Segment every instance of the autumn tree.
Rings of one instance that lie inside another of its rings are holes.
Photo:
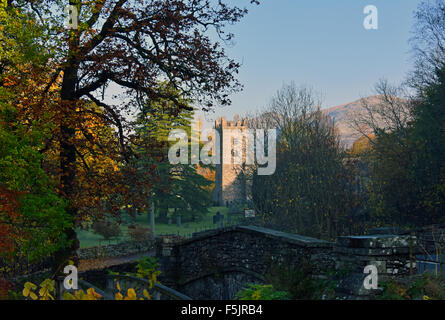
[[[221,41],[230,41],[234,35],[225,31],[227,24],[236,23],[247,13],[246,9],[228,5],[224,1],[190,0],[173,1],[155,0],[132,1],[128,0],[102,0],[83,2],[78,0],[62,1],[41,1],[11,0],[7,5],[26,7],[37,16],[49,39],[48,44],[58,52],[55,57],[58,67],[50,77],[54,84],[61,76],[60,101],[57,108],[61,116],[58,120],[59,131],[61,194],[70,201],[76,192],[77,161],[78,157],[75,144],[76,130],[79,126],[77,114],[86,111],[84,101],[93,102],[103,110],[102,114],[107,123],[115,128],[121,160],[127,163],[134,156],[127,140],[132,130],[126,115],[133,113],[145,101],[166,98],[174,102],[177,111],[184,107],[172,96],[155,91],[159,79],[168,79],[180,92],[182,96],[192,99],[206,111],[216,104],[226,105],[230,103],[229,94],[240,89],[242,85],[234,78],[240,65],[228,57],[219,42],[211,39],[208,30],[213,29]],[[77,10],[77,28],[67,29],[63,27],[64,7],[70,5]],[[111,92],[111,87],[120,88],[122,99],[110,102],[103,98]],[[75,240],[72,247],[58,254],[60,262],[76,250]],[[71,200],[67,211],[73,216],[78,216],[75,202]],[[74,229],[66,229],[66,233],[70,239],[76,239]]]
[[[0,233],[0,253],[1,257],[15,261],[22,259],[34,261],[47,256],[68,244],[68,240],[63,230],[72,226],[72,221],[65,211],[66,202],[55,194],[55,183],[45,172],[42,167],[43,154],[42,149],[51,129],[51,124],[46,122],[46,115],[42,115],[39,119],[30,119],[24,109],[37,103],[38,97],[48,80],[45,73],[51,69],[49,61],[52,55],[37,39],[42,37],[43,31],[36,24],[32,16],[27,14],[20,9],[8,6],[5,0],[0,5],[0,40],[2,44],[0,51]],[[52,96],[49,89],[48,96]]]

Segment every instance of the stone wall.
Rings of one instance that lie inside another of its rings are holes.
[[[296,265],[307,262],[311,267],[313,277],[324,277],[328,272],[336,270],[348,270],[348,276],[340,282],[337,289],[342,299],[366,298],[375,293],[363,289],[363,280],[368,275],[363,273],[364,266],[372,264],[376,266],[380,276],[401,277],[415,271],[415,263],[411,263],[413,254],[411,249],[415,247],[415,238],[402,235],[380,235],[341,237],[334,243],[316,239],[253,226],[239,226],[198,233],[193,238],[177,243],[163,243],[157,252],[162,261],[164,278],[171,281],[168,285],[196,299],[232,299],[234,295],[248,283],[254,282],[265,283],[264,276],[274,262]]]
[[[176,278],[176,288],[183,293],[199,299],[231,299],[247,282],[264,282],[264,276],[267,272],[272,262],[283,262],[295,264],[309,262],[315,266],[314,274],[320,275],[335,267],[335,262],[331,256],[333,244],[329,242],[297,235],[292,235],[273,230],[250,226],[239,226],[200,233],[192,238],[172,247],[172,251],[168,259],[170,265],[176,265],[175,269],[170,268],[177,276],[166,276],[170,278]],[[213,296],[208,295],[213,291]]]
[[[371,265],[376,267],[379,281],[403,277],[416,273],[416,264],[415,260],[416,244],[416,237],[412,237],[408,235],[392,235],[378,234],[375,235],[339,237],[334,247],[333,254],[336,260],[336,270],[348,270],[348,274],[344,278],[339,281],[336,290],[337,297],[341,299],[371,299],[381,292],[381,286],[376,290],[369,290],[364,287],[365,278],[369,275],[363,272],[366,266]]]
[[[416,269],[414,259],[416,238],[404,235],[368,235],[366,236],[357,236],[339,237],[333,251],[337,260],[337,269],[341,268],[347,265],[351,266],[353,272],[363,272],[364,266],[371,265],[376,265],[379,275],[384,276],[403,276],[408,275]],[[410,262],[410,256],[413,263]]]
[[[156,241],[154,238],[153,240],[135,241],[129,241],[117,244],[101,246],[92,247],[88,248],[82,248],[78,250],[78,254],[80,259],[94,259],[108,257],[106,258],[118,257],[122,257],[142,253],[150,251],[155,249],[156,245]]]

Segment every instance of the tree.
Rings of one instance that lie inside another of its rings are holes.
[[[163,91],[172,96],[176,95],[176,99],[182,104],[190,107],[183,109],[178,112],[173,112],[173,103],[167,99],[162,99],[158,101],[148,101],[145,107],[139,115],[136,124],[138,140],[134,140],[132,148],[138,156],[137,160],[132,166],[138,172],[140,177],[152,177],[152,183],[149,191],[139,183],[137,189],[132,191],[132,195],[141,195],[141,201],[154,200],[162,220],[166,220],[169,208],[180,209],[184,212],[191,211],[192,214],[201,214],[207,212],[207,206],[210,201],[210,191],[208,186],[212,183],[197,172],[198,166],[185,164],[171,164],[168,158],[168,151],[172,144],[168,140],[170,132],[175,129],[182,129],[187,133],[190,142],[191,130],[191,120],[194,114],[189,100],[182,98],[177,90],[169,83],[161,83],[158,90]]]
[[[0,37],[2,45],[0,49],[0,238],[0,253],[3,258],[18,259],[25,258],[34,261],[47,256],[68,244],[68,239],[62,230],[72,226],[72,221],[65,211],[66,202],[54,193],[54,183],[43,170],[41,148],[51,129],[51,124],[46,122],[47,114],[42,113],[40,119],[29,119],[22,109],[35,103],[37,94],[41,91],[46,79],[45,72],[51,66],[44,64],[50,60],[51,55],[37,39],[41,36],[42,31],[31,17],[18,8],[9,7],[7,1],[0,1]],[[53,93],[49,89],[48,96]]]
[[[372,136],[379,132],[385,132],[402,131],[406,129],[413,117],[412,112],[416,102],[409,94],[405,85],[396,86],[389,84],[387,80],[381,79],[376,84],[374,89],[377,95],[373,97],[361,99],[360,108],[351,113],[347,120],[350,127],[362,136],[367,138],[372,145]]]
[[[369,112],[367,119],[379,117],[383,123],[390,126],[371,126],[373,137],[370,141],[371,149],[364,159],[369,167],[370,175],[367,206],[374,224],[416,226],[443,222],[444,202],[443,184],[444,156],[444,140],[443,130],[445,123],[443,104],[445,100],[444,89],[445,78],[444,73],[445,58],[444,54],[445,2],[441,0],[423,1],[416,12],[415,36],[411,40],[415,55],[415,68],[406,82],[415,90],[415,95],[407,95],[403,98],[406,88],[396,88],[383,83],[378,85],[381,95],[381,103],[378,108]]]
[[[424,0],[419,5],[414,15],[416,22],[413,28],[413,36],[410,41],[413,49],[414,57],[414,69],[408,77],[407,82],[411,87],[415,88],[419,96],[422,96],[426,89],[438,82],[438,74],[442,67],[445,60],[445,0]]]
[[[39,17],[40,24],[45,27],[48,45],[57,52],[55,59],[57,68],[51,76],[49,85],[54,84],[61,75],[60,102],[57,106],[59,132],[58,139],[60,154],[60,194],[69,201],[68,212],[75,218],[79,212],[73,197],[76,193],[77,160],[78,156],[75,143],[76,130],[83,118],[76,116],[80,113],[91,113],[84,101],[91,101],[103,110],[102,116],[108,124],[116,128],[120,159],[125,162],[131,162],[133,155],[128,139],[132,129],[125,117],[125,113],[131,113],[147,100],[171,99],[176,112],[187,107],[179,103],[174,96],[169,96],[155,90],[160,78],[168,79],[185,97],[192,98],[206,110],[210,109],[216,102],[225,105],[231,103],[227,95],[242,88],[234,76],[240,65],[227,57],[225,51],[218,42],[213,42],[206,33],[210,28],[214,29],[222,41],[230,41],[234,35],[224,31],[227,24],[236,23],[247,13],[246,9],[228,5],[223,1],[214,4],[205,0],[177,0],[173,1],[149,0],[138,1],[118,0],[99,0],[84,2],[77,0],[63,1],[18,1],[7,1],[10,6],[28,5],[28,11]],[[67,29],[62,27],[64,18],[61,14],[67,4],[75,7],[78,14],[78,29]],[[125,103],[110,105],[103,98],[110,90],[110,83],[121,88]],[[77,249],[75,240],[73,246],[57,254],[59,261],[63,261]],[[77,237],[73,229],[68,229],[64,231],[72,241]],[[259,3],[255,0],[250,3]]]
[[[369,160],[371,171],[370,198],[369,206],[376,220],[382,223],[401,225],[418,226],[443,222],[444,203],[445,197],[443,190],[445,163],[444,135],[445,117],[444,109],[445,95],[445,78],[444,69],[435,76],[439,82],[424,89],[422,100],[416,105],[413,111],[413,118],[408,127],[388,133],[381,132],[377,134]]]
[[[339,234],[346,228],[351,196],[347,172],[342,163],[343,155],[333,123],[320,112],[313,92],[307,88],[299,88],[293,83],[280,89],[272,100],[270,107],[264,115],[262,120],[255,120],[261,124],[275,127],[279,133],[279,138],[277,144],[277,170],[272,176],[259,176],[254,173],[252,192],[254,205],[268,224],[276,228],[297,233],[326,238],[331,238]]]

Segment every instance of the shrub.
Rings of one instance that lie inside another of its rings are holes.
[[[109,240],[109,239],[118,237],[121,233],[121,230],[119,224],[115,222],[107,221],[97,221],[93,223],[92,227],[94,231],[94,233],[98,234],[104,237],[105,240]]]
[[[321,299],[324,297],[329,299],[334,297],[335,294],[334,289],[337,281],[335,279],[337,275],[336,274],[328,275],[328,279],[317,279],[312,277],[313,266],[308,261],[303,261],[297,264],[294,264],[289,261],[284,263],[274,263],[270,266],[266,276],[267,281],[279,290],[287,292],[290,299],[300,300],[298,299],[312,300]]]
[[[148,257],[147,257],[139,260],[138,260],[136,276],[140,278],[143,278],[149,281],[150,287],[151,288],[153,287],[155,283],[160,283],[157,279],[158,277],[161,273],[160,269],[159,271],[160,266],[156,258]]]
[[[249,284],[246,288],[238,292],[235,296],[235,300],[285,300],[288,298],[288,294],[283,291],[276,291],[272,285]]]
[[[403,283],[400,281],[390,281],[382,282],[383,292],[378,298],[380,300],[445,300],[445,281],[439,277],[426,273],[421,276],[416,276],[408,282]]]
[[[152,239],[152,233],[150,229],[146,227],[136,225],[132,225],[134,226],[128,227],[128,233],[131,239],[135,241],[139,241],[148,240]]]
[[[160,266],[157,260],[151,257],[147,257],[139,260],[137,266],[137,272],[134,274],[129,273],[128,276],[136,276],[148,280],[149,284],[148,289],[145,285],[140,289],[136,284],[136,288],[122,288],[119,282],[115,279],[115,283],[117,290],[114,296],[114,300],[150,300],[152,298],[148,290],[153,288],[156,283],[160,284],[157,278],[162,273],[158,270]],[[28,281],[23,285],[23,289],[20,296],[19,293],[11,292],[13,299],[23,298],[26,300],[56,300],[56,282],[50,278],[46,278],[41,282],[40,286]],[[85,291],[81,289],[73,292],[63,291],[63,300],[102,300],[105,298],[93,288],[89,288]],[[113,275],[117,275],[120,273],[109,271],[109,274]]]

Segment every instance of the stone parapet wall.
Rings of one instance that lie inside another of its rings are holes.
[[[176,288],[180,291],[197,298],[208,299],[231,299],[236,292],[241,289],[246,282],[264,282],[264,276],[273,262],[285,262],[297,265],[301,263],[308,262],[315,266],[313,273],[319,275],[325,274],[330,269],[335,269],[335,260],[331,258],[333,243],[303,236],[287,234],[273,230],[250,226],[238,226],[203,232],[197,234],[192,238],[176,244],[170,254],[169,263],[164,260],[164,265],[168,265],[175,274],[168,275],[164,274],[168,279],[176,278]],[[210,292],[214,292],[214,296],[210,296]]]
[[[339,237],[333,251],[336,256],[337,262],[337,269],[349,265],[354,272],[362,273],[365,266],[370,265],[376,265],[379,275],[386,276],[404,276],[416,271],[416,265],[414,255],[416,248],[416,237],[408,235],[368,235],[366,236],[359,236]]]
[[[273,263],[283,263],[297,265],[309,263],[313,277],[324,277],[330,272],[348,270],[352,276],[342,283],[348,288],[340,288],[349,298],[363,296],[363,292],[372,293],[363,289],[364,267],[368,265],[376,265],[379,276],[402,277],[416,271],[412,251],[416,244],[416,238],[408,235],[378,235],[341,237],[334,243],[312,238],[254,226],[238,226],[196,233],[194,237],[175,244],[163,244],[165,248],[158,250],[164,260],[163,265],[169,266],[164,276],[176,282],[170,285],[195,298],[211,299],[230,298],[244,285],[240,282],[265,282],[264,276]],[[215,294],[210,296],[213,287]]]
[[[118,257],[122,257],[141,253],[150,251],[156,249],[156,241],[154,238],[153,240],[135,241],[127,241],[122,243],[110,245],[92,247],[88,248],[82,248],[78,250],[78,254],[80,259],[94,259],[108,257],[106,258]]]

